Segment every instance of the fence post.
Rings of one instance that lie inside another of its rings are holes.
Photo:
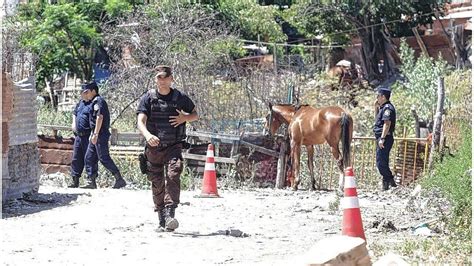
[[[275,186],[278,190],[283,188],[286,174],[286,142],[282,142],[278,159],[277,168],[277,174],[276,179]]]
[[[111,145],[115,145],[117,144],[118,136],[118,130],[115,128],[111,128],[111,136],[110,141]]]
[[[441,131],[442,118],[444,107],[445,90],[444,85],[444,79],[441,75],[438,79],[438,97],[436,113],[434,119],[433,131],[433,135],[428,167],[429,171],[431,171],[433,166],[434,154],[439,152],[439,148]]]

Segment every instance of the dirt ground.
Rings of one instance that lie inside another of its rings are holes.
[[[105,187],[95,190],[72,189],[42,184],[39,193],[6,203],[3,207],[1,256],[5,265],[36,265],[40,264],[67,265],[124,265],[202,265],[225,264],[248,265],[297,265],[302,262],[302,255],[319,240],[341,232],[342,211],[338,209],[335,193],[331,191],[299,191],[266,189],[218,190],[222,198],[196,198],[200,191],[183,191],[181,197],[181,202],[176,215],[181,225],[174,233],[160,233],[155,231],[158,223],[157,214],[153,212],[153,207],[150,190],[113,190]],[[432,204],[432,200],[423,198],[407,188],[398,188],[387,192],[359,191],[359,198],[364,226],[372,261],[406,239],[417,239],[429,236],[413,236],[412,228],[422,222],[436,217],[437,213],[429,210],[440,207]]]

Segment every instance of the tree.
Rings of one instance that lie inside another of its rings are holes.
[[[419,25],[424,25],[432,22],[433,15],[435,10],[441,10],[444,1],[433,0],[419,1],[377,1],[349,0],[341,1],[336,5],[331,1],[327,0],[319,1],[299,0],[299,9],[312,17],[311,20],[319,20],[328,22],[329,27],[321,27],[322,35],[334,34],[341,25],[337,21],[343,20],[351,26],[351,31],[361,40],[362,46],[361,52],[363,61],[363,66],[370,81],[382,78],[387,78],[394,74],[394,63],[390,53],[394,48],[391,43],[390,37],[397,37],[411,35],[411,29]],[[379,61],[383,59],[384,65],[382,72],[379,72]],[[296,19],[306,20],[308,16],[297,16]],[[299,23],[307,28],[307,32],[312,30],[302,22]],[[351,33],[347,31],[346,34]]]
[[[28,26],[29,30],[25,31],[21,39],[22,44],[36,54],[38,58],[36,69],[36,77],[37,81],[51,82],[55,75],[59,75],[66,71],[76,74],[84,80],[90,80],[92,77],[93,48],[100,42],[100,36],[88,18],[79,12],[76,6],[72,4],[61,4],[57,5],[49,5],[44,8],[44,12],[32,13],[36,16],[28,16],[29,20],[25,21]]]

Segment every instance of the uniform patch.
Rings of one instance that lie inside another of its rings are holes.
[[[391,113],[390,110],[388,110],[388,109],[384,111],[384,116],[390,116]]]
[[[95,110],[93,111],[98,111],[99,109],[99,107],[96,103],[93,108]]]

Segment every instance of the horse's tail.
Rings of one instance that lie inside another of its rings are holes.
[[[341,119],[341,136],[342,148],[343,162],[344,168],[350,166],[351,164],[350,159],[351,151],[352,129],[352,125],[353,121],[351,116],[343,111]]]

